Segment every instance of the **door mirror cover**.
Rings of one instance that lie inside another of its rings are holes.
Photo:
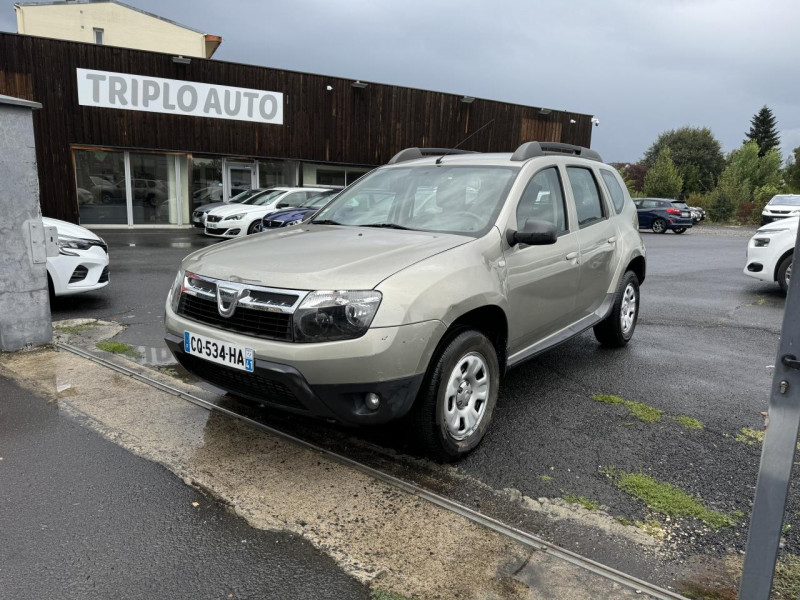
[[[507,242],[512,246],[519,244],[532,245],[547,245],[556,243],[558,235],[554,224],[548,221],[537,219],[527,219],[522,230],[518,231],[512,230],[507,230]]]

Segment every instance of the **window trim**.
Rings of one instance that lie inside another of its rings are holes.
[[[514,209],[514,217],[518,231],[520,229],[520,225],[518,217],[518,212],[520,204],[534,178],[541,173],[549,169],[555,170],[561,192],[562,202],[562,206],[564,218],[565,229],[557,232],[557,238],[572,232],[571,226],[572,220],[569,213],[563,180],[561,171],[555,163],[541,168],[530,176],[518,200]]]
[[[582,226],[579,219],[577,219],[578,230],[584,229],[609,219],[610,213],[608,204],[602,189],[598,183],[597,176],[593,168],[589,165],[575,164],[566,164],[564,167],[566,171],[566,176],[569,183],[574,207],[576,211],[576,218],[578,215],[578,208],[572,183],[569,174],[569,169],[581,169],[589,172],[598,194],[602,214],[602,218],[596,218]]]

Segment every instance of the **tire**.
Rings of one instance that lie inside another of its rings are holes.
[[[487,431],[497,401],[500,375],[496,349],[484,335],[476,330],[468,329],[455,331],[443,341],[433,359],[409,417],[413,432],[423,451],[430,457],[441,462],[450,462],[461,458],[477,447]],[[475,423],[469,423],[469,418],[475,418]],[[456,393],[448,397],[449,391]]]
[[[677,227],[679,228],[674,228],[673,230],[675,234],[683,234],[688,229],[685,227]]]
[[[111,199],[112,199],[111,194],[107,192],[103,192],[101,195],[101,202],[102,204],[106,204],[110,203]]]
[[[781,289],[785,294],[788,290],[789,284],[791,277],[793,258],[793,254],[788,254],[781,262],[778,268],[776,278]]]
[[[656,233],[662,234],[666,233],[667,229],[667,224],[665,220],[661,218],[656,218],[653,222],[651,226],[653,232]]]
[[[636,274],[628,270],[621,279],[611,311],[607,317],[595,326],[593,330],[596,338],[603,346],[617,348],[625,346],[633,335],[638,320],[639,306],[639,282]]]
[[[249,235],[263,231],[262,230],[262,223],[260,219],[253,222],[248,226],[247,235]]]

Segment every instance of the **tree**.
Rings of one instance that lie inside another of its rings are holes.
[[[643,190],[646,196],[650,197],[673,198],[677,198],[680,193],[683,186],[683,180],[679,172],[672,159],[672,154],[669,147],[665,147],[659,154],[655,164],[650,168],[645,177]]]
[[[720,142],[714,136],[709,128],[696,128],[687,126],[678,129],[663,132],[645,153],[642,161],[645,166],[652,167],[663,149],[668,146],[672,153],[672,158],[684,181],[684,185],[681,191],[681,196],[686,196],[690,193],[707,192],[714,188],[725,164]]]
[[[794,193],[800,193],[800,147],[798,147],[793,150],[793,157],[791,154],[786,161],[786,167],[784,171],[784,178],[787,188]]]
[[[617,169],[624,180],[632,197],[643,192],[644,178],[648,169],[640,163],[610,163],[613,167]]]
[[[780,143],[779,136],[776,127],[776,120],[771,110],[765,104],[759,112],[752,117],[750,130],[746,134],[745,142],[752,141],[756,142],[759,148],[759,156],[763,156],[770,150],[778,148]]]

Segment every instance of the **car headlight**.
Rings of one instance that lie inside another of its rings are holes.
[[[245,213],[240,213],[232,215],[223,218],[222,220],[224,221],[229,220],[238,220],[242,219],[245,215]]]
[[[177,312],[180,299],[184,289],[184,280],[185,272],[181,269],[179,269],[171,289],[171,307],[173,312]]]
[[[309,293],[295,312],[293,317],[296,342],[318,342],[351,339],[364,335],[372,322],[382,299],[382,293],[372,290],[364,291],[316,291]]]
[[[770,242],[770,238],[754,238],[753,243],[754,241],[754,247],[764,247],[768,246]]]
[[[76,253],[70,252],[69,249],[83,250],[87,250],[91,248],[92,244],[84,240],[76,238],[60,237],[59,235],[57,243],[59,249],[59,253],[64,255],[73,256],[80,256]]]
[[[298,219],[296,220],[290,221],[286,223],[285,222],[285,226],[290,226],[298,224],[302,222],[302,219]]]

